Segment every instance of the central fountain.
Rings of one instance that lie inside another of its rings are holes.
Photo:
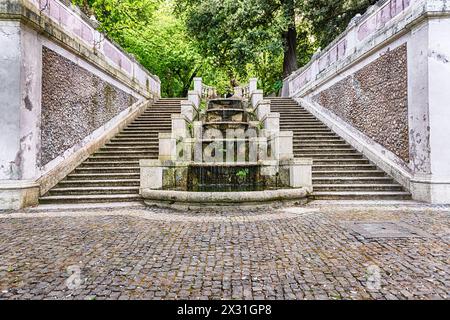
[[[308,194],[311,190],[311,159],[293,159],[292,132],[279,132],[279,115],[270,113],[270,105],[267,109],[267,101],[261,99],[255,103],[254,96],[247,99],[236,97],[221,99],[209,99],[202,109],[198,97],[182,103],[181,114],[172,116],[172,133],[160,133],[160,154],[158,160],[141,160],[141,193],[146,204],[167,207],[186,209],[196,209],[202,207],[227,207],[236,205],[243,206],[272,206],[282,203],[304,203]]]

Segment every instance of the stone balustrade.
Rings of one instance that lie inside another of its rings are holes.
[[[202,79],[201,77],[197,77],[193,79],[194,85],[194,92],[201,98],[199,99],[207,100],[212,99],[217,97],[217,91],[215,87],[210,86],[203,84]]]

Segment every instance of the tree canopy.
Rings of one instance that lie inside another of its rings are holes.
[[[72,0],[89,16],[94,15],[100,24],[100,29],[135,57],[144,67],[161,78],[163,96],[186,96],[194,77],[201,75],[206,83],[216,86],[221,94],[231,91],[233,86],[247,82],[249,77],[258,77],[260,86],[267,94],[278,93],[281,87],[282,79],[306,63],[318,48],[323,48],[344,30],[353,16],[366,10],[376,0]]]

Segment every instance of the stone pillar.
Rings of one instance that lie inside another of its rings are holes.
[[[277,159],[280,160],[294,159],[293,148],[293,132],[291,131],[282,131],[277,134],[277,137],[278,141],[276,144],[278,148],[278,152],[276,154]]]
[[[249,93],[252,94],[253,92],[257,90],[257,83],[258,79],[256,78],[250,78],[249,81]]]
[[[201,77],[197,77],[193,79],[194,85],[194,91],[197,92],[200,97],[202,96],[202,79]]]
[[[271,111],[271,104],[270,100],[261,100],[257,106],[256,113],[258,120],[263,120]]]
[[[182,138],[186,138],[188,136],[187,132],[187,128],[186,121],[183,115],[181,114],[172,114],[172,137],[176,139]]]
[[[264,124],[264,128],[268,131],[275,133],[280,131],[280,114],[278,113],[273,113],[271,112],[267,114],[263,120]]]
[[[196,109],[198,109],[200,105],[201,97],[196,91],[189,91],[188,94],[188,101],[192,102]]]
[[[253,108],[255,108],[257,105],[259,101],[263,100],[263,90],[256,90],[250,93],[250,97]]]
[[[284,97],[289,97],[290,95],[290,77],[289,77],[285,79],[284,78],[283,85],[281,92],[281,96]]]
[[[159,159],[161,162],[166,161],[174,161],[176,160],[176,156],[177,150],[176,140],[172,135],[171,133],[159,133]]]
[[[141,159],[140,162],[140,194],[142,194],[142,190],[145,189],[157,190],[162,189],[163,185],[163,168],[159,160]]]
[[[39,176],[39,160],[38,160],[40,141],[41,90],[42,68],[42,46],[36,32],[21,24],[19,20],[10,21],[0,20],[0,126],[1,130],[0,149],[0,209],[15,209],[38,204],[39,186],[35,182]]]
[[[202,146],[203,130],[203,125],[201,121],[196,121],[194,122],[193,123],[193,136],[194,142],[193,146],[194,150],[193,149],[194,158],[194,162],[195,162],[199,163],[203,161],[203,150]]]
[[[196,113],[193,103],[190,101],[181,101],[181,114],[184,118],[190,122],[192,122],[193,121],[195,116],[195,111]]]
[[[408,44],[408,105],[410,156],[410,166],[413,172],[413,177],[410,184],[413,199],[438,204],[450,204],[450,150],[448,142],[450,135],[450,128],[449,124],[450,114],[449,102],[450,98],[450,91],[448,86],[450,78],[450,39],[447,34],[450,29],[450,16],[437,19],[430,19],[415,27],[411,32],[411,38]]]
[[[288,164],[290,168],[290,187],[295,188],[300,188],[302,187],[306,188],[308,192],[313,192],[312,177],[312,168],[313,160],[310,158],[298,158],[296,159],[291,159]]]

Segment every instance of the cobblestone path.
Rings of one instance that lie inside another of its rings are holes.
[[[61,212],[0,214],[0,299],[259,299],[448,299],[450,295],[450,216],[448,208],[430,210],[414,208],[357,208],[339,209],[328,207],[289,208],[263,212],[203,213],[186,213],[144,208]],[[383,228],[387,224],[394,225],[399,224],[414,231],[410,235],[396,237]],[[364,236],[350,227],[356,223],[370,224],[367,230],[375,232],[373,237]]]

